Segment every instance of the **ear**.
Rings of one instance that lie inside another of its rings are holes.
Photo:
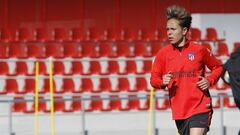
[[[184,27],[183,30],[183,35],[186,35],[188,31],[187,27]]]

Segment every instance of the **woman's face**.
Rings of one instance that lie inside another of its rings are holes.
[[[187,32],[187,28],[185,28],[187,27],[183,28],[179,25],[179,21],[173,18],[171,20],[170,18],[167,22],[167,33],[169,42],[174,45],[177,46],[185,40],[185,37]]]

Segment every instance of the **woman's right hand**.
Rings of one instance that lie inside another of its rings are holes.
[[[170,83],[170,81],[173,76],[171,72],[166,73],[168,74],[164,74],[162,80],[163,78],[163,85],[166,86]]]

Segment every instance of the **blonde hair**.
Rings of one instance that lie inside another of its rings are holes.
[[[191,27],[192,18],[190,14],[186,9],[176,5],[175,5],[168,7],[166,11],[167,20],[168,20],[173,18],[179,21],[180,22],[180,26],[182,27],[186,27],[189,31],[190,25]]]

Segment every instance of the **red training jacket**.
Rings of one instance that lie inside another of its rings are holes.
[[[192,42],[187,42],[183,47],[181,52],[177,48],[170,44],[161,49],[157,54],[154,61],[151,73],[151,85],[156,88],[162,88],[162,76],[170,72],[174,75],[170,82],[168,86],[170,102],[171,102],[172,114],[173,119],[177,120],[178,119],[185,119],[190,117],[195,114],[206,112],[210,111],[212,109],[211,102],[211,98],[208,90],[201,90],[196,83],[200,80],[199,76],[204,76],[205,65],[212,71],[210,75],[205,78],[209,81],[211,86],[216,83],[219,78],[221,74],[222,70],[221,62],[215,58],[209,50],[202,46],[196,44]]]

